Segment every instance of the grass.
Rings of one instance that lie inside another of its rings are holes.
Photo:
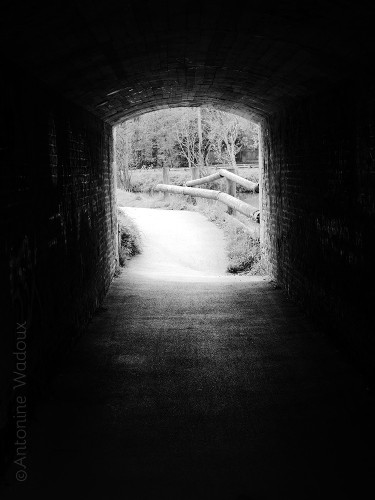
[[[132,219],[127,216],[120,210],[118,210],[118,219],[120,231],[119,252],[119,264],[121,267],[125,267],[128,260],[132,257],[136,255],[141,253],[141,239],[139,231],[137,227],[132,220]]]
[[[227,252],[229,261],[228,272],[235,274],[264,275],[266,274],[265,270],[262,264],[261,255],[260,240],[258,235],[252,234],[249,233],[239,227],[235,228],[229,226],[226,231],[227,233]]]
[[[163,176],[162,169],[139,169],[135,170],[132,170],[130,174],[131,178],[131,188],[132,192],[140,193],[139,192],[152,194],[154,187],[158,184],[163,182]],[[176,185],[184,185],[185,182],[190,179],[190,171],[187,169],[179,169],[177,170],[170,171],[170,183]]]

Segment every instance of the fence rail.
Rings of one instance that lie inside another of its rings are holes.
[[[216,200],[225,204],[228,208],[228,213],[234,216],[237,211],[244,215],[254,219],[259,223],[260,221],[260,213],[259,209],[251,205],[236,198],[236,185],[239,184],[254,192],[259,192],[259,184],[248,180],[226,169],[222,168],[213,174],[200,178],[196,178],[198,174],[197,168],[192,169],[192,180],[186,182],[186,186],[180,186],[170,185],[169,171],[169,167],[163,167],[163,184],[158,184],[154,189],[155,191],[164,192],[164,197],[166,201],[171,193]],[[222,177],[225,177],[227,182],[227,193],[215,190],[199,188],[193,188],[195,186],[218,180]]]
[[[248,204],[228,194],[219,191],[206,189],[183,186],[179,186],[162,184],[158,184],[155,188],[155,191],[163,192],[166,193],[181,194],[190,196],[216,200],[225,204],[233,210],[237,211],[248,217],[258,220],[259,209]]]
[[[259,183],[255,183],[251,181],[233,173],[225,169],[221,169],[216,173],[212,174],[208,176],[186,182],[186,186],[190,187],[211,182],[218,180],[223,177],[224,177],[250,190],[255,192],[259,192]]]
[[[221,179],[222,176],[221,176],[219,172],[200,178],[191,180],[186,182],[186,186],[190,187],[216,181],[217,180]]]
[[[252,162],[254,163],[244,164],[237,164],[236,167],[238,170],[259,168],[259,166],[258,162]],[[169,167],[170,171],[190,171],[191,169],[192,168],[186,167]],[[216,170],[216,171],[222,168],[223,168],[223,164],[213,164],[206,167],[209,170]],[[154,170],[154,168],[150,166],[149,170]]]

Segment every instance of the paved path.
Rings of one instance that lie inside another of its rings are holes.
[[[157,279],[138,272],[136,263],[114,280],[105,302],[59,377],[55,380],[46,400],[39,406],[29,432],[29,481],[14,488],[12,498],[29,498],[34,493],[38,499],[73,498],[174,500],[219,499],[321,499],[368,498],[362,490],[373,474],[373,414],[372,401],[362,379],[285,296],[268,282],[215,279],[216,271],[223,268],[220,251],[216,249],[218,267],[212,268],[212,278]],[[194,260],[181,259],[178,268],[183,275]],[[174,218],[175,214],[166,211],[165,217]],[[149,222],[143,218],[143,231]]]
[[[243,276],[234,276],[226,273],[227,261],[223,232],[214,224],[206,219],[203,215],[196,212],[127,207],[122,209],[124,213],[133,219],[141,233],[143,245],[141,254],[131,260],[126,272],[133,277],[142,276],[150,279],[180,281],[233,281],[237,282],[264,281],[263,279]]]
[[[131,260],[129,267],[129,272],[159,279],[167,279],[176,276],[180,279],[188,279],[202,277],[223,276],[226,271],[227,262],[225,253],[223,233],[220,229],[206,219],[203,215],[196,212],[140,208],[122,208],[122,211],[134,220],[141,233],[143,245],[142,254]]]

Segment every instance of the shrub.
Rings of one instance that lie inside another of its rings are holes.
[[[261,274],[260,263],[261,259],[260,240],[258,236],[251,232],[241,228],[237,228],[233,231],[232,229],[230,232],[231,233],[227,239],[227,250],[229,261],[228,272],[235,274],[240,273],[253,274]]]
[[[119,264],[121,267],[125,267],[128,260],[132,257],[136,255],[141,253],[141,239],[140,234],[138,229],[130,217],[126,216],[121,210],[118,210],[118,217],[120,233],[119,244]]]
[[[249,221],[247,217],[240,214],[235,218],[227,214],[225,205],[207,200],[198,200],[196,209],[205,215],[211,221],[217,224],[224,232],[226,243],[226,248],[227,256],[229,261],[227,269],[228,273],[237,274],[264,275],[265,273],[261,261],[261,251],[259,233],[259,226],[255,229],[251,229]]]

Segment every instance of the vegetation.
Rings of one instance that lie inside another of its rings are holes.
[[[119,244],[119,264],[121,267],[125,267],[128,260],[132,257],[136,255],[141,253],[141,238],[138,229],[132,220],[132,219],[127,216],[120,210],[118,210],[118,217],[120,233]]]
[[[205,115],[206,149],[207,152],[206,159],[211,152],[214,159],[217,163],[229,164],[236,169],[236,158],[238,154],[245,146],[252,149],[258,149],[258,127],[250,121],[233,114],[222,111],[210,107],[205,109],[204,117]]]
[[[258,126],[252,122],[233,114],[209,107],[200,108],[176,108],[149,113],[123,123],[116,128],[116,160],[118,168],[118,185],[125,189],[130,189],[132,170],[144,168],[159,168],[166,166],[176,168],[187,168],[198,167],[202,175],[206,174],[210,166],[216,164],[231,164],[235,169],[237,156],[244,148],[250,151],[256,152],[258,147]]]
[[[236,274],[265,275],[265,271],[262,266],[261,257],[260,240],[258,235],[245,230],[245,228],[229,226],[226,228],[227,238],[227,252],[229,261],[228,272]]]
[[[261,253],[259,233],[259,227],[256,223],[252,223],[247,217],[239,215],[235,218],[226,213],[226,207],[219,202],[200,199],[195,204],[194,209],[204,214],[210,220],[218,225],[224,232],[226,243],[226,249],[228,260],[227,272],[235,274],[261,275],[265,274],[261,261]]]

